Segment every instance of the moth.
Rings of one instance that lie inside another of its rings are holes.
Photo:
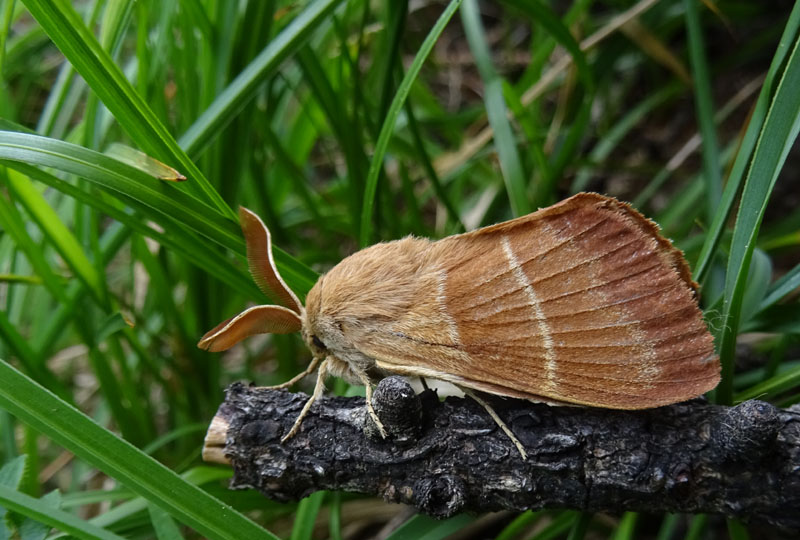
[[[330,374],[366,387],[367,410],[384,437],[385,431],[371,404],[372,388],[381,377],[391,373],[452,382],[483,405],[524,456],[526,451],[507,426],[475,391],[554,404],[621,409],[653,408],[690,399],[714,388],[720,379],[719,361],[696,299],[697,289],[682,253],[660,234],[658,226],[627,204],[599,194],[580,193],[557,204],[516,219],[435,241],[414,237],[374,245],[349,256],[321,277],[307,295],[305,307],[280,276],[272,256],[269,231],[254,213],[240,207],[250,272],[261,290],[277,304],[251,307],[203,335],[197,346],[210,351],[224,350],[255,333],[301,333],[313,356],[307,370],[278,387],[287,387],[318,368],[315,390],[284,440],[294,435],[314,401],[323,393],[325,377]]]

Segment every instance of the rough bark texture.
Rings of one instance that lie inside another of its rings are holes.
[[[530,455],[525,462],[509,439],[475,401],[450,397],[441,403],[431,390],[417,396],[402,378],[390,377],[379,384],[373,403],[390,436],[383,441],[365,413],[363,398],[326,398],[315,403],[296,437],[282,444],[279,438],[290,429],[308,396],[232,384],[215,420],[225,436],[208,436],[206,450],[215,446],[234,467],[233,488],[253,487],[276,501],[296,500],[322,488],[381,495],[385,500],[410,504],[431,515],[442,518],[461,511],[482,512],[506,509],[566,508],[593,511],[622,511],[716,513],[757,522],[768,522],[788,529],[800,529],[800,406],[782,411],[765,402],[749,401],[735,407],[714,406],[700,400],[650,410],[624,411],[550,406],[517,400],[490,399],[492,404],[523,444]]]

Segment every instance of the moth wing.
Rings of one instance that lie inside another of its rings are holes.
[[[626,204],[595,194],[580,194],[551,207],[514,220],[436,242],[431,259],[439,263],[439,288],[425,301],[436,316],[420,317],[413,312],[356,345],[387,371],[439,378],[495,394],[620,409],[648,408],[686,400],[714,388],[719,380],[719,365],[710,336],[694,297],[695,285],[681,253],[659,234],[657,226]]]
[[[296,332],[301,329],[302,323],[299,315],[290,309],[281,306],[267,305],[258,305],[246,310],[234,317],[222,322],[203,336],[197,344],[199,348],[214,352],[228,349],[245,338],[256,334],[267,333],[283,334]]]

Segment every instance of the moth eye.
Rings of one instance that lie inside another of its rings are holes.
[[[326,347],[322,341],[315,335],[312,336],[312,341],[315,346],[325,351]]]

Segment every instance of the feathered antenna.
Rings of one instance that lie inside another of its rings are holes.
[[[246,240],[248,265],[252,276],[258,287],[272,300],[282,305],[263,305],[251,307],[238,315],[221,323],[204,335],[197,344],[199,348],[213,352],[226,350],[245,338],[255,334],[266,333],[285,334],[301,331],[303,307],[298,298],[282,279],[275,265],[271,248],[271,239],[269,231],[258,216],[244,207],[240,207],[239,212],[242,229]]]

